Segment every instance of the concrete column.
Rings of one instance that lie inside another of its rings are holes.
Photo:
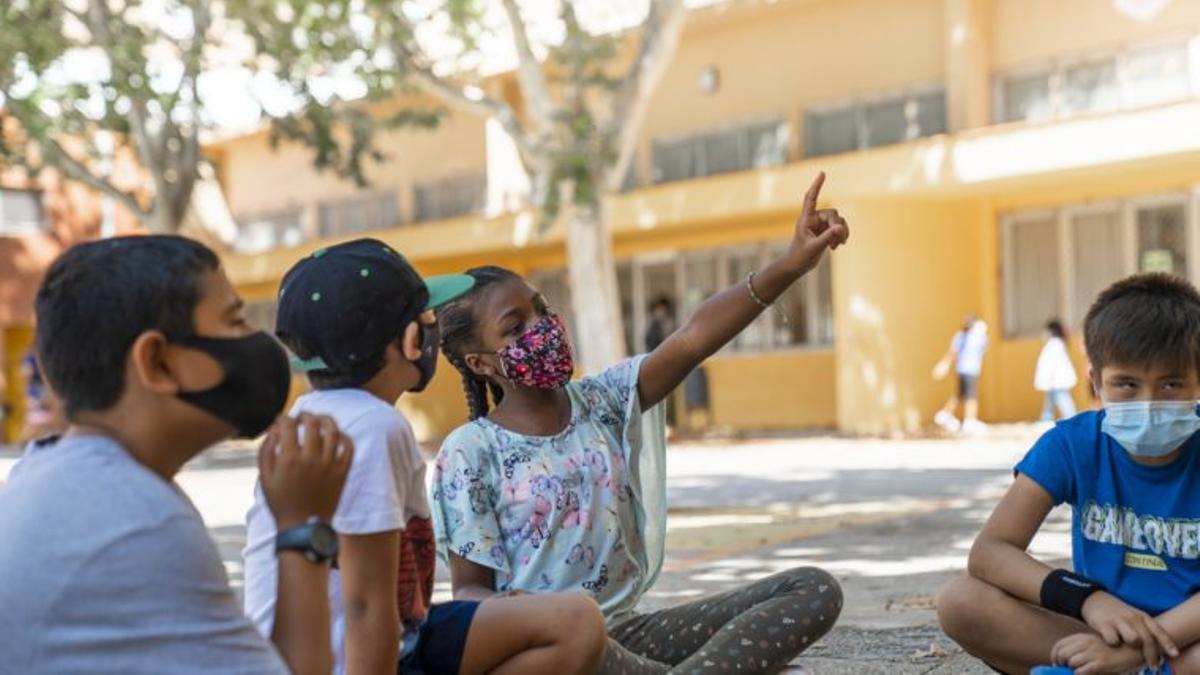
[[[982,312],[981,284],[986,216],[978,202],[889,199],[861,199],[838,204],[854,230],[850,245],[835,252],[834,279],[834,306],[836,321],[837,420],[840,431],[864,434],[913,433],[929,425],[933,415],[951,393],[952,381],[933,381],[930,370],[946,350],[953,334],[968,312]]]
[[[948,131],[953,132],[989,125],[991,121],[991,56],[992,0],[945,0],[946,80],[947,97]]]

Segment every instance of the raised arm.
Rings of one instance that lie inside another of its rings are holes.
[[[687,323],[668,337],[662,344],[650,353],[640,370],[638,385],[643,410],[653,407],[683,381],[689,373],[743,330],[765,309],[761,302],[769,305],[802,276],[816,267],[825,251],[834,249],[848,241],[849,230],[845,220],[833,209],[816,209],[825,176],[822,171],[814,180],[805,196],[802,212],[797,220],[793,238],[785,254],[756,271],[750,279],[744,279],[701,304]]]

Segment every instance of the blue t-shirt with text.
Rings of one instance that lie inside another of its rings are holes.
[[[1116,441],[1100,430],[1104,412],[1087,412],[1060,423],[1039,440],[1015,469],[1043,487],[1057,504],[1068,503],[1073,507],[1072,525],[1073,563],[1075,571],[1104,585],[1114,596],[1152,615],[1160,614],[1184,602],[1200,588],[1200,444],[1200,433],[1186,441],[1178,458],[1166,466],[1150,467],[1136,463]]]

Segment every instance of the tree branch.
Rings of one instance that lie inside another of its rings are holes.
[[[132,94],[128,97],[130,101],[130,111],[127,117],[134,135],[139,156],[144,166],[155,179],[157,188],[161,188],[161,176],[163,169],[160,155],[156,148],[146,123],[146,103],[143,97]],[[88,26],[97,42],[110,54],[114,77],[127,80],[130,74],[113,54],[117,51],[114,37],[109,24],[112,19],[107,0],[90,0],[89,5],[90,9]]]
[[[638,54],[623,81],[615,97],[612,111],[606,131],[606,137],[614,140],[617,158],[607,177],[607,188],[612,191],[620,190],[636,149],[638,135],[649,106],[649,98],[668,67],[679,42],[686,16],[683,0],[652,0],[647,18],[643,25]]]
[[[144,218],[150,215],[150,211],[144,208],[133,194],[124,191],[117,188],[108,181],[96,175],[80,161],[71,155],[55,139],[45,139],[39,142],[43,149],[46,163],[62,170],[67,176],[117,200],[134,214]]]
[[[393,47],[405,62],[405,72],[414,84],[427,93],[452,106],[464,108],[475,114],[486,118],[494,117],[512,138],[527,165],[532,166],[542,163],[545,159],[544,154],[539,146],[525,129],[511,107],[501,100],[482,94],[477,98],[468,96],[461,88],[434,74],[431,69],[419,62],[411,49],[403,45],[398,44]]]
[[[529,103],[531,115],[539,128],[539,133],[548,134],[553,127],[554,105],[548,90],[543,70],[533,51],[525,25],[515,0],[503,0],[503,4],[510,26],[518,59],[517,74],[525,100]]]

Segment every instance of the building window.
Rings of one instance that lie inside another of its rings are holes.
[[[788,127],[781,119],[764,122],[751,123],[703,133],[674,138],[656,139],[651,146],[654,183],[662,183],[720,174],[783,165],[788,159]]]
[[[0,235],[16,235],[34,233],[44,229],[45,223],[42,205],[42,192],[33,190],[0,189]]]
[[[1184,276],[1188,276],[1187,263],[1187,222],[1188,210],[1186,204],[1181,202],[1169,203],[1159,204],[1146,204],[1135,208],[1135,217],[1137,232],[1137,261],[1139,272],[1161,272]]]
[[[299,245],[306,239],[303,223],[303,209],[296,208],[288,210],[237,219],[239,226],[235,248],[239,253],[250,254],[257,253],[281,247],[291,247]]]
[[[1071,244],[1071,297],[1069,317],[1074,324],[1081,325],[1090,305],[1101,291],[1127,274],[1123,253],[1121,210],[1117,205],[1109,207],[1091,207],[1077,211],[1068,211],[1067,218]]]
[[[318,207],[318,230],[321,237],[332,237],[356,234],[372,230],[380,230],[394,227],[400,224],[399,208],[396,192],[386,192],[360,195],[347,199],[321,203]]]
[[[1010,214],[1002,218],[1005,332],[1012,337],[1027,337],[1039,334],[1048,319],[1058,317],[1079,328],[1096,296],[1112,283],[1136,272],[1164,272],[1186,277],[1193,276],[1189,251],[1197,228],[1188,196],[1165,194],[1119,203],[1066,207],[1054,210]]]
[[[443,220],[479,213],[483,211],[486,195],[486,178],[483,173],[450,178],[417,185],[414,192],[415,206],[415,221],[420,222]]]
[[[856,102],[835,106],[822,106],[805,111],[805,149],[807,157],[842,153],[861,149],[895,144],[946,132],[945,90],[939,87],[914,90],[901,95]]]
[[[724,288],[743,282],[748,274],[784,252],[783,245],[729,249],[706,249],[677,254],[666,252],[619,263],[617,267],[618,288],[629,353],[645,352],[651,304],[663,297],[669,300],[676,310],[676,328],[689,318],[704,301]],[[817,269],[792,286],[777,302],[786,320],[774,310],[765,311],[725,349],[734,353],[754,353],[801,347],[825,347],[832,344],[834,335],[831,264],[827,257]],[[574,340],[575,334],[570,307],[571,297],[565,269],[539,271],[530,275],[530,282],[541,291],[550,305],[561,313]]]
[[[1005,275],[1008,302],[1005,303],[1007,333],[1015,335],[1036,335],[1048,319],[1059,314],[1060,294],[1058,271],[1059,265],[1059,241],[1056,213],[1046,213],[1013,218],[1006,226]]]
[[[1189,58],[1189,41],[1177,41],[1132,49],[1101,58],[1061,62],[1037,71],[1027,71],[1001,75],[997,79],[995,117],[998,122],[1027,121],[1040,121],[1088,113],[1098,113],[1137,108],[1187,99],[1195,95],[1192,80],[1193,67]]]

